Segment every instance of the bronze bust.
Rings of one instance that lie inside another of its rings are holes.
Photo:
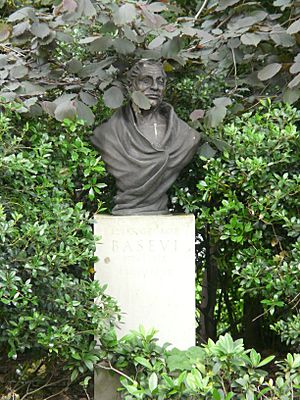
[[[96,128],[91,140],[94,145],[100,152],[108,170],[116,179],[117,193],[113,210],[113,215],[133,215],[168,214],[168,198],[166,193],[178,176],[181,170],[190,162],[198,147],[201,137],[200,133],[193,129],[176,115],[171,105],[162,101],[166,82],[166,76],[161,63],[150,60],[141,60],[133,66],[128,75],[132,90],[137,90],[143,93],[148,99],[150,103],[150,110],[139,110],[134,104],[130,103],[118,109],[108,121]]]

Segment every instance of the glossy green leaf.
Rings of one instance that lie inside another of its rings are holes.
[[[260,368],[266,365],[272,361],[272,360],[276,357],[272,355],[270,356],[269,356],[262,360],[257,366],[259,368]]]
[[[152,394],[157,387],[158,385],[158,378],[155,372],[154,372],[150,375],[149,382],[149,388],[151,392]]]
[[[87,359],[82,360],[84,361],[84,363],[88,369],[88,371],[89,369],[92,373],[94,368],[93,362]]]
[[[104,24],[101,28],[101,33],[114,33],[116,32],[118,28],[113,22],[109,20],[109,21]]]
[[[143,357],[138,356],[134,358],[135,362],[136,362],[142,365],[150,370],[152,370],[152,366],[148,360]]]
[[[71,382],[74,382],[77,378],[79,374],[79,371],[76,369],[75,368],[72,372],[71,377]]]
[[[163,372],[162,377],[169,389],[173,387],[174,386],[174,382],[173,382],[172,378],[165,373],[164,374]]]

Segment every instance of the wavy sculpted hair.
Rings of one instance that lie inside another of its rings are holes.
[[[127,73],[127,81],[129,86],[130,86],[133,80],[139,75],[143,68],[145,68],[148,66],[156,66],[160,68],[163,76],[166,80],[167,76],[164,70],[163,65],[161,62],[155,60],[147,59],[142,59],[138,61],[137,61]]]

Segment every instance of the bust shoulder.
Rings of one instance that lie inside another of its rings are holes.
[[[112,128],[117,121],[124,118],[124,114],[125,108],[127,106],[122,106],[114,112],[110,118],[103,122],[95,128],[94,133],[95,135],[104,134],[108,130]]]

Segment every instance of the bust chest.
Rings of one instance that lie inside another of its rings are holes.
[[[160,115],[156,118],[154,118],[150,120],[139,119],[137,125],[137,126],[139,130],[142,134],[149,142],[155,146],[159,146],[161,144],[166,133],[167,125],[166,119],[161,115]]]

